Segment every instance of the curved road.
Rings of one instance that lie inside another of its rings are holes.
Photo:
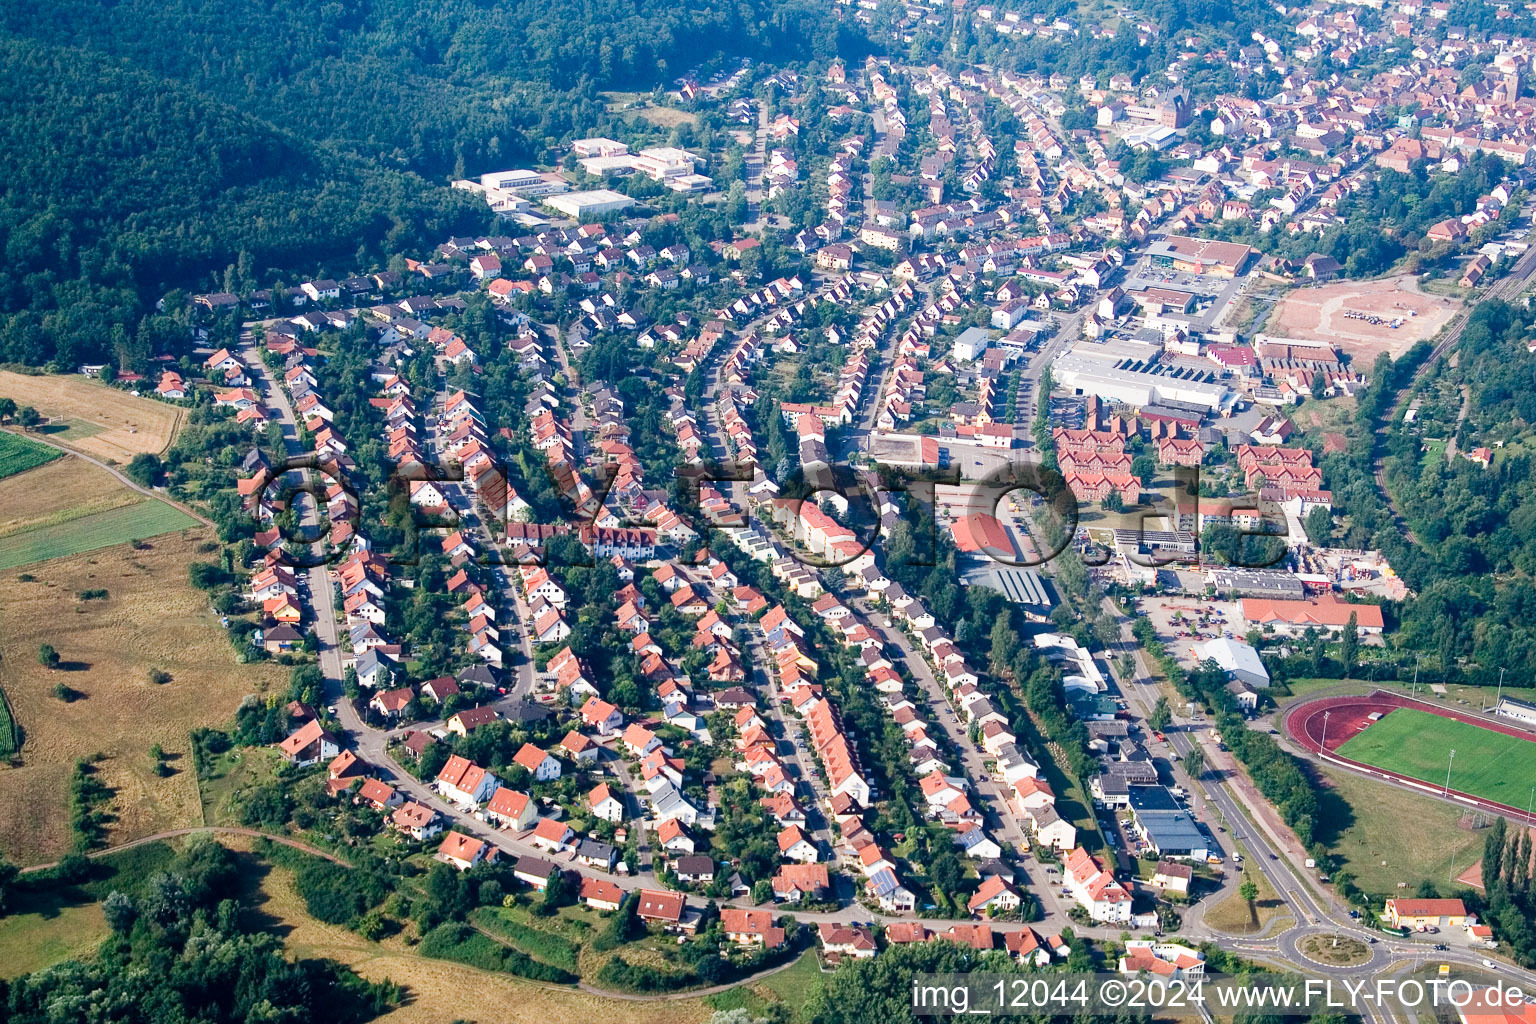
[[[88,859],[96,859],[141,846],[173,838],[205,833],[236,835],[266,839],[327,860],[344,867],[353,867],[349,862],[317,847],[282,835],[247,828],[218,826],[194,826],[149,834],[114,846],[89,851],[84,854]],[[24,874],[56,868],[58,861],[22,867],[19,873]]]

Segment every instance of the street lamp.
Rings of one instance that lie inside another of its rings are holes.
[[[1321,745],[1319,753],[1326,756],[1326,738],[1328,725],[1329,711],[1325,710]]]
[[[1493,714],[1497,715],[1499,706],[1502,698],[1502,685],[1504,677],[1505,669],[1501,667],[1495,706]]]
[[[1536,786],[1531,787],[1531,794],[1528,800],[1528,808],[1527,813],[1528,829],[1532,824],[1532,810],[1533,804],[1536,804]]]
[[[1453,747],[1450,751],[1447,774],[1443,795],[1448,797],[1449,784],[1454,758],[1456,752]]]

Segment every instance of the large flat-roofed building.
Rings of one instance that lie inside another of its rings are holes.
[[[1169,236],[1148,246],[1148,253],[1155,265],[1166,266],[1185,272],[1231,277],[1241,274],[1256,254],[1256,250],[1246,244],[1180,236]]]
[[[558,194],[569,191],[569,184],[555,174],[547,174],[527,169],[515,169],[481,175],[480,183],[487,190],[500,190],[527,197],[534,197]]]
[[[1219,410],[1229,404],[1233,393],[1221,383],[1155,373],[1099,358],[1078,350],[1072,350],[1058,357],[1053,364],[1053,373],[1057,384],[1066,390],[1138,407],[1161,403],[1173,403],[1192,406],[1208,411]]]
[[[628,153],[628,146],[624,143],[603,137],[575,140],[571,144],[571,151],[579,157],[610,157],[623,155]]]
[[[674,147],[658,147],[642,150],[633,156],[633,163],[636,169],[658,181],[664,181],[674,176],[693,174],[703,160],[688,151]]]
[[[626,176],[635,172],[634,158],[626,154],[594,156],[580,159],[579,164],[587,173],[600,177],[605,174],[611,173]]]
[[[568,193],[549,197],[544,201],[544,205],[578,220],[624,209],[632,205],[635,201],[624,194],[608,189],[598,189],[589,191]]]
[[[1272,598],[1284,600],[1302,600],[1305,596],[1305,588],[1300,578],[1291,572],[1254,568],[1220,568],[1210,570],[1209,579],[1217,593],[1245,597]]]

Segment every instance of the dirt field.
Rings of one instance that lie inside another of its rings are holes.
[[[549,987],[507,976],[417,956],[399,937],[380,943],[370,943],[344,928],[323,924],[309,917],[293,887],[291,870],[274,867],[262,881],[256,912],[275,921],[275,931],[284,935],[287,948],[298,956],[328,956],[348,964],[362,976],[374,980],[386,977],[409,988],[407,1004],[377,1019],[380,1024],[446,1024],[457,1019],[506,1024],[586,1024],[591,1021],[610,1021],[616,1024],[696,1024],[712,1013],[700,999],[639,1001],[605,998],[567,988]]]
[[[1368,367],[1382,351],[1395,359],[1415,343],[1433,337],[1454,315],[1462,303],[1454,299],[1423,294],[1411,274],[1376,281],[1346,282],[1296,290],[1276,306],[1266,327],[1270,335],[1329,342],[1354,358],[1357,366]],[[1384,322],[1375,325],[1357,315],[1380,317]],[[1390,322],[1401,319],[1401,325],[1392,329]]]
[[[144,501],[144,496],[123,485],[107,471],[73,457],[64,458],[17,476],[0,479],[0,537],[39,527],[52,525]],[[74,495],[79,501],[61,508],[60,494]]]
[[[15,571],[0,575],[0,681],[26,734],[19,768],[0,768],[0,820],[12,825],[0,832],[0,852],[22,865],[53,859],[70,848],[68,789],[74,759],[102,751],[101,778],[114,792],[108,842],[118,842],[164,829],[200,823],[201,809],[186,736],[193,726],[225,723],[242,697],[286,678],[286,668],[240,666],[204,598],[186,582],[186,563],[211,556],[196,549],[212,533],[198,530],[154,539],[149,550],[137,551],[126,545],[44,563],[29,569],[35,580],[23,583]],[[172,756],[172,776],[155,777],[148,749],[157,742]],[[41,643],[54,644],[65,666],[52,672],[37,663]],[[55,685],[61,682],[85,696],[67,704],[52,696]],[[79,590],[107,588],[107,600],[78,601]],[[155,686],[147,676],[156,667],[172,674],[172,682]]]
[[[79,376],[30,376],[0,370],[0,397],[9,397],[24,405],[31,405],[52,421],[67,421],[61,432],[42,431],[45,437],[68,444],[84,452],[117,463],[127,463],[136,453],[162,453],[170,444],[183,421],[185,410],[153,399],[139,398]]]

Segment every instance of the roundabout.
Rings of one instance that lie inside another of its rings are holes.
[[[1357,968],[1369,963],[1375,958],[1372,946],[1355,937],[1335,934],[1316,933],[1308,935],[1297,942],[1297,950],[1308,960],[1321,966],[1332,968]]]
[[[1322,975],[1348,975],[1368,973],[1373,974],[1387,966],[1391,957],[1384,944],[1372,941],[1372,937],[1363,932],[1341,931],[1318,927],[1293,929],[1280,935],[1277,942],[1281,952],[1294,963],[1303,964]]]

